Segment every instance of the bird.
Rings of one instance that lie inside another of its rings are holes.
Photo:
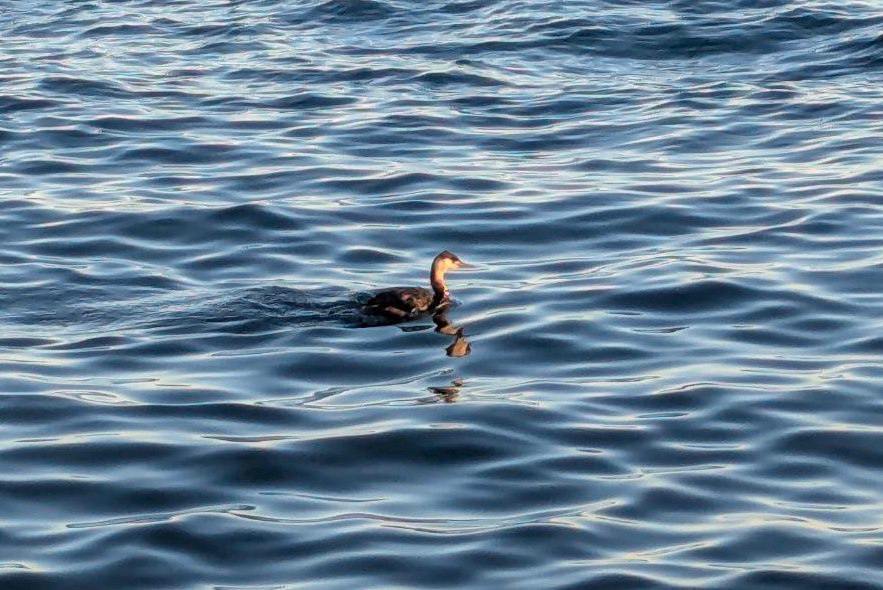
[[[363,311],[369,315],[380,316],[396,321],[402,321],[429,312],[434,312],[445,308],[450,302],[450,294],[446,287],[445,276],[449,271],[472,267],[450,251],[444,250],[433,259],[430,271],[430,281],[431,289],[420,287],[398,287],[381,290],[368,299],[363,306]]]

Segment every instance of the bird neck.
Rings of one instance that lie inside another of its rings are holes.
[[[435,295],[434,299],[435,299],[434,303],[437,304],[447,299],[448,295],[444,278],[444,272],[435,265],[434,263],[431,270],[430,282]]]

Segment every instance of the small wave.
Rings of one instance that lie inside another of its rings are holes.
[[[40,81],[40,89],[45,92],[66,95],[100,97],[128,98],[133,94],[120,84],[112,82],[93,79],[80,78],[72,76],[49,76]]]
[[[300,18],[305,22],[324,21],[333,23],[362,22],[388,18],[396,14],[395,10],[389,3],[379,0],[329,0],[315,6],[304,13]]]

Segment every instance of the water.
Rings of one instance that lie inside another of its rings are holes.
[[[7,2],[0,4],[0,375],[0,584],[4,589],[107,588],[880,588],[883,577],[883,146],[883,8],[873,2],[396,0],[209,2]],[[425,284],[429,260],[446,247],[481,269],[450,278],[457,302],[439,331],[429,318],[398,326],[358,327],[360,294],[383,285]]]

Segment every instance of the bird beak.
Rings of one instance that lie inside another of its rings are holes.
[[[464,262],[461,260],[458,264],[458,270],[461,269],[475,269],[478,267],[475,265]]]

